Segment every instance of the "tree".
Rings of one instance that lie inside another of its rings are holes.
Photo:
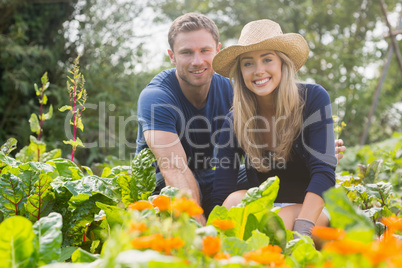
[[[25,0],[7,1],[3,0],[0,4],[0,56],[0,140],[3,144],[10,135],[18,139],[20,148],[28,143],[30,132],[28,120],[31,114],[38,111],[38,107],[33,87],[34,83],[38,84],[43,74],[47,71],[51,82],[51,87],[49,91],[49,98],[54,99],[54,89],[58,87],[63,72],[58,62],[66,62],[69,56],[65,48],[66,41],[62,31],[63,23],[72,16],[76,0],[66,1],[29,1]]]

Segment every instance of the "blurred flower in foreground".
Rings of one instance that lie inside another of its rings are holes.
[[[327,242],[324,246],[323,249],[329,252],[332,252],[340,254],[355,254],[367,252],[367,249],[368,251],[370,245],[367,244],[360,241],[358,241],[345,239],[343,240]]]
[[[183,212],[187,213],[190,217],[201,215],[203,212],[203,210],[194,200],[190,199],[185,198],[187,197],[182,197],[180,198],[176,198],[173,202],[172,207],[175,212],[176,216],[178,216]]]
[[[285,262],[285,258],[283,254],[281,254],[282,250],[279,246],[275,245],[274,246],[270,245],[269,245],[262,247],[254,251],[251,251],[244,254],[244,258],[248,261],[255,261],[255,262],[263,264],[268,265],[267,267],[288,267]]]
[[[147,230],[147,227],[145,223],[143,222],[135,223],[137,222],[131,222],[130,225],[130,232],[135,232],[135,231],[139,232],[143,232]]]
[[[324,240],[338,240],[342,239],[345,235],[346,233],[344,230],[340,229],[330,228],[332,227],[315,226],[312,230],[312,234]]]
[[[217,260],[226,260],[230,259],[231,255],[230,257],[230,254],[222,252],[219,252],[213,257]]]
[[[212,225],[219,229],[224,231],[225,230],[233,229],[235,226],[235,222],[231,220],[225,219],[215,219],[212,221]]]
[[[392,216],[390,217],[383,218],[382,217],[381,222],[388,227],[391,232],[398,230],[402,230],[402,218],[396,217],[397,216]]]
[[[163,195],[158,195],[152,202],[152,204],[153,206],[158,208],[160,212],[161,211],[170,211],[171,209],[171,197]]]
[[[172,249],[178,249],[184,246],[184,242],[181,238],[177,237],[163,238],[162,234],[158,233],[152,235],[140,237],[132,239],[131,244],[133,248],[138,249],[151,249],[168,254],[170,253]]]
[[[129,209],[141,211],[147,209],[152,209],[154,208],[152,204],[149,202],[144,200],[141,200],[137,201],[128,205],[128,207]]]
[[[203,238],[203,250],[202,250],[204,254],[210,257],[214,256],[216,254],[220,251],[221,247],[221,242],[219,237],[209,236],[207,236]]]

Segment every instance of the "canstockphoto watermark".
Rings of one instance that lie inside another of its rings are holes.
[[[107,104],[104,102],[98,102],[100,104],[86,103],[84,108],[98,111],[98,134],[93,141],[90,142],[83,140],[83,145],[87,148],[93,148],[97,147],[102,148],[119,148],[119,159],[125,159],[126,149],[131,151],[136,149],[136,143],[128,140],[126,135],[127,131],[133,132],[134,128],[137,123],[137,117],[135,113],[129,116],[120,116],[110,115],[115,111],[116,107],[114,104]],[[64,123],[64,131],[67,139],[73,139],[73,136],[71,124],[73,116],[71,110],[66,116]],[[85,125],[84,130],[85,132]]]

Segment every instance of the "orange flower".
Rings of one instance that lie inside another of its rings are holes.
[[[154,244],[155,246],[155,241],[162,240],[163,240],[163,236],[161,234],[157,233],[152,235],[140,237],[132,239],[131,244],[133,248],[138,249],[143,249],[152,248]]]
[[[312,234],[315,235],[324,240],[338,240],[342,239],[345,235],[346,234],[344,230],[327,227],[319,226],[315,226],[312,230]]]
[[[276,246],[268,245],[263,247],[262,247],[254,251],[251,251],[244,254],[244,258],[248,261],[254,261],[262,264],[266,264],[271,266],[274,267],[286,267],[285,259],[283,254],[281,254],[282,250],[279,246]]]
[[[180,238],[177,237],[173,238],[169,238],[165,239],[161,234],[157,233],[149,236],[147,236],[135,238],[131,241],[132,247],[136,249],[148,249],[148,248],[161,252],[165,252],[163,253],[169,254],[172,249],[178,249],[184,246],[184,241]]]
[[[207,236],[203,238],[203,250],[202,250],[204,254],[210,257],[214,256],[216,254],[220,251],[221,247],[221,242],[219,237]]]
[[[390,233],[384,233],[383,238],[377,240],[372,243],[370,248],[365,254],[368,259],[370,259],[373,264],[377,264],[383,261],[386,261],[391,259],[395,256],[401,255],[402,249],[402,241]]]
[[[133,210],[137,210],[141,211],[147,209],[153,209],[153,207],[151,203],[147,201],[143,200],[142,200],[129,204],[128,208]]]
[[[184,246],[185,243],[181,238],[177,237],[173,237],[165,239],[165,245],[166,243],[165,250],[166,254],[167,254],[173,249],[178,249]]]
[[[173,206],[172,204],[173,209],[176,213],[176,215],[180,215],[182,212],[186,212],[190,217],[201,215],[203,212],[203,210],[194,200],[185,198],[186,197],[181,197],[183,198],[178,198],[173,201]]]
[[[231,255],[230,257],[230,254],[222,252],[218,252],[214,257],[214,259],[219,260],[226,260],[230,259]]]
[[[384,225],[386,225],[389,229],[394,230],[402,230],[402,218],[396,217],[397,216],[392,216],[390,217],[382,218],[381,221]]]
[[[367,251],[369,249],[369,245],[366,244],[360,241],[357,241],[345,239],[343,240],[331,241],[325,244],[323,248],[327,251],[332,252],[334,252],[340,254],[352,254],[363,253]]]
[[[146,224],[143,222],[138,223],[132,222],[130,224],[130,232],[134,232],[136,231],[141,232],[145,232],[143,231],[147,230],[147,228]]]
[[[235,222],[231,220],[223,219],[214,219],[211,224],[218,228],[222,230],[224,230],[233,229],[235,226]]]
[[[167,211],[171,209],[171,206],[170,197],[163,195],[158,195],[152,202],[152,203],[154,207],[158,207],[159,211]]]

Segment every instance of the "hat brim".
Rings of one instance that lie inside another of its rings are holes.
[[[261,50],[273,50],[285,53],[293,62],[295,66],[296,72],[304,65],[308,57],[309,49],[307,42],[300,34],[292,33],[289,33],[269,38],[257,43],[245,45],[233,45],[223,49],[213,58],[213,69],[219,74],[226,77],[229,77],[230,71],[234,65],[238,56],[247,52]]]

